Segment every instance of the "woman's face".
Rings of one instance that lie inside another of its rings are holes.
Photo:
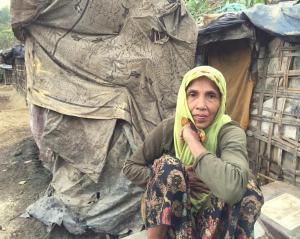
[[[204,129],[208,127],[213,121],[218,111],[220,104],[221,96],[218,88],[214,82],[205,77],[200,77],[200,78],[193,80],[186,89],[187,101],[188,106],[194,120],[196,127],[200,129]]]

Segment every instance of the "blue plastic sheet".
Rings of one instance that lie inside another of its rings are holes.
[[[279,36],[285,40],[292,42],[300,42],[300,2],[291,1],[289,2],[282,2],[278,4],[274,5],[266,5],[258,4],[251,8],[244,10],[244,13],[255,26],[273,35]]]
[[[246,6],[244,4],[238,3],[226,3],[224,7],[223,7],[218,11],[217,11],[218,13],[231,12],[241,12],[241,11],[246,9]]]

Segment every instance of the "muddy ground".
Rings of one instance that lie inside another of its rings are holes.
[[[38,158],[38,150],[31,136],[29,121],[28,107],[26,106],[25,97],[16,92],[15,87],[0,84],[0,239],[19,239],[48,238],[48,234],[45,227],[39,222],[33,219],[28,219],[20,218],[19,215],[23,213],[26,207],[35,201],[46,189],[50,180],[50,174],[42,166]]]

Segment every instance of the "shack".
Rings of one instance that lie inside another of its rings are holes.
[[[0,50],[0,83],[2,80],[4,84],[13,84],[17,87],[16,88],[20,93],[25,94],[26,88],[25,89],[26,81],[25,67],[24,60],[24,45],[20,44],[18,44],[8,49],[2,50]]]
[[[299,142],[300,128],[300,18],[300,2],[290,1],[272,5],[258,5],[242,12],[222,14],[216,18],[208,15],[204,21],[210,21],[199,29],[196,57],[197,64],[210,64],[223,72],[228,84],[228,99],[227,112],[247,131],[249,160],[253,172],[258,178],[263,186],[267,208],[274,209],[264,209],[261,217],[267,228],[268,235],[272,238],[299,238],[300,232],[300,222],[292,217],[283,219],[284,210],[279,210],[280,206],[274,207],[274,204],[283,205],[299,205],[294,208],[288,208],[292,212],[300,213],[300,146]],[[287,221],[295,223],[287,226]],[[278,210],[278,216],[273,212]]]
[[[300,184],[299,171],[299,115],[300,83],[299,78],[300,60],[299,55],[300,31],[299,26],[300,22],[299,11],[300,5],[293,1],[281,3],[277,5],[258,5],[241,13],[224,14],[200,29],[198,36],[198,46],[196,54],[197,64],[209,64],[221,70],[225,75],[228,85],[228,97],[227,112],[248,132],[250,161],[254,172],[275,179],[281,179],[296,185]],[[284,13],[274,16],[275,11]]]
[[[121,170],[125,161],[142,141],[147,133],[161,121],[174,113],[177,93],[183,74],[193,66],[197,35],[196,23],[187,12],[183,1],[146,0],[142,2],[129,0],[100,1],[78,0],[74,1],[64,0],[57,1],[13,0],[11,4],[12,14],[12,25],[15,35],[25,43],[25,61],[27,76],[26,94],[30,108],[32,133],[40,151],[40,159],[51,172],[53,177],[46,194],[26,209],[25,217],[33,217],[43,222],[52,231],[59,227],[64,228],[71,234],[84,236],[90,232],[97,233],[106,236],[123,236],[131,232],[140,231],[143,227],[139,209],[142,189],[135,186],[123,176]]]

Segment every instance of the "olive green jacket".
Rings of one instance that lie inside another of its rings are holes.
[[[246,136],[244,130],[239,127],[236,122],[230,122],[222,127],[219,133],[218,138],[217,155],[206,151],[195,158],[193,166],[197,175],[207,186],[213,194],[231,205],[241,200],[245,192],[248,181],[249,174],[249,169],[246,145]],[[123,172],[126,177],[138,186],[145,187],[150,176],[151,172],[151,166],[155,159],[159,158],[164,154],[168,154],[175,157],[175,153],[173,137],[174,118],[162,121],[146,138],[143,143],[133,154],[130,159],[126,161],[123,168]]]

